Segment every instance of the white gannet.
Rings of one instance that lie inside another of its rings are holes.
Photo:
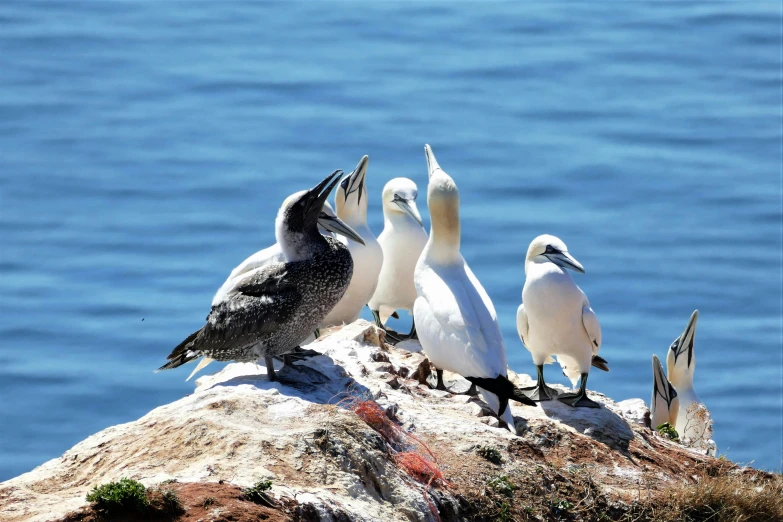
[[[276,380],[272,358],[292,351],[309,336],[320,322],[345,293],[353,273],[353,262],[347,248],[336,240],[319,234],[317,225],[324,201],[339,180],[340,171],[336,171],[311,189],[289,196],[280,208],[275,224],[276,239],[282,249],[286,262],[274,263],[255,269],[218,304],[212,308],[203,327],[190,335],[171,352],[167,363],[158,370],[174,368],[203,356],[216,360],[247,362],[264,358],[270,380]],[[362,239],[345,224],[342,231],[358,241]]]
[[[324,319],[321,324],[322,327],[352,323],[359,318],[362,309],[369,301],[375,290],[383,261],[383,252],[375,237],[367,225],[367,210],[368,200],[365,181],[369,159],[365,154],[351,174],[342,180],[335,194],[335,208],[338,217],[360,235],[364,242],[360,243],[341,237],[337,238],[347,246],[354,263],[353,276],[349,286],[343,297]]]
[[[694,348],[696,327],[699,315],[698,310],[694,310],[683,333],[673,341],[667,355],[668,380],[675,387],[679,400],[679,409],[677,414],[675,428],[683,442],[697,448],[705,449],[709,454],[714,454],[716,449],[712,438],[713,432],[711,416],[705,405],[700,400],[693,387],[693,379],[695,367],[695,357]]]
[[[424,145],[429,173],[427,201],[431,219],[431,230],[429,238],[415,268],[414,281],[418,296],[414,305],[414,316],[421,345],[425,354],[438,370],[438,388],[443,390],[442,371],[447,370],[460,374],[479,387],[479,391],[487,404],[507,425],[509,430],[516,434],[514,419],[507,401],[511,398],[525,401],[513,392],[513,387],[507,378],[506,353],[495,310],[489,297],[460,254],[459,194],[456,184],[439,166],[429,145]]]
[[[662,366],[657,356],[653,354],[652,358],[653,378],[653,390],[650,404],[651,424],[652,428],[655,429],[665,423],[669,423],[673,427],[675,427],[679,409],[679,400],[677,392],[667,378]]]
[[[383,251],[383,262],[376,289],[368,304],[377,325],[383,329],[387,320],[398,310],[412,311],[417,295],[413,279],[415,266],[428,240],[428,236],[422,225],[422,220],[416,205],[418,193],[416,184],[408,178],[394,178],[385,185],[382,194],[384,221],[384,229],[377,239]],[[409,334],[405,338],[415,337],[415,320]]]
[[[530,351],[537,370],[538,381],[536,386],[522,390],[531,392],[528,397],[541,402],[555,398],[571,406],[590,407],[599,407],[598,403],[589,399],[586,394],[586,383],[591,365],[608,372],[607,362],[597,355],[601,344],[601,332],[600,325],[585,294],[574,282],[566,269],[570,269],[585,273],[582,265],[568,253],[566,246],[560,239],[550,235],[543,235],[534,239],[529,246],[525,262],[526,278],[522,293],[522,303],[517,310],[517,325],[518,333],[525,347]],[[552,355],[556,354],[565,374],[575,383],[575,376],[582,376],[578,393],[558,395],[558,392],[545,384],[542,365],[553,362]]]

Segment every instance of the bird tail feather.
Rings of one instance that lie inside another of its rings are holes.
[[[592,366],[604,371],[609,372],[608,361],[597,355],[593,355],[591,363]]]
[[[507,404],[508,400],[513,400],[520,403],[531,406],[537,406],[536,402],[527,397],[522,391],[511,383],[506,376],[500,375],[493,379],[488,378],[466,377],[464,378],[477,386],[498,396],[501,405]]]
[[[187,381],[188,381],[197,373],[202,369],[214,361],[214,359],[204,356],[197,366],[191,373],[186,380]]]
[[[201,356],[201,353],[190,350],[193,342],[203,328],[196,331],[191,334],[175,348],[167,358],[169,362],[168,362],[156,370],[156,372],[176,368],[193,360]]]

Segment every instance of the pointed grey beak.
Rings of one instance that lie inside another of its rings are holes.
[[[674,353],[675,362],[681,354],[687,353],[688,357],[688,367],[690,367],[693,359],[693,353],[695,341],[695,331],[699,315],[698,310],[694,310],[684,331],[672,344],[670,348]]]
[[[428,174],[430,179],[436,171],[442,169],[439,165],[431,148],[429,144],[425,144],[424,151],[425,149],[425,155],[428,167]]]
[[[336,215],[327,201],[326,201],[319,215],[318,220],[319,231],[323,234],[327,234],[332,235],[332,231],[327,228],[331,225],[332,218],[336,218]]]
[[[564,251],[551,254],[544,254],[548,259],[560,267],[573,270],[581,273],[585,273],[583,266],[573,257],[566,251]]]
[[[318,225],[322,227],[327,231],[339,234],[360,244],[365,245],[364,240],[350,227],[341,220],[335,215],[330,215],[325,212],[321,212],[318,219]]]
[[[365,181],[369,160],[368,156],[364,155],[352,173],[341,181],[341,188],[343,189],[345,198],[347,200],[350,194],[357,192],[357,204],[361,202],[362,196],[365,190]]]
[[[395,194],[393,201],[401,210],[410,216],[417,221],[419,225],[423,227],[422,219],[416,205],[415,200],[409,200],[401,197]]]

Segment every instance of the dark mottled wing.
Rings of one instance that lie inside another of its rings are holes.
[[[210,357],[222,359],[220,352],[227,358],[231,358],[231,352],[252,344],[260,338],[276,331],[282,323],[288,319],[287,314],[302,297],[288,275],[285,263],[278,263],[256,269],[252,275],[244,279],[240,285],[235,288],[235,294],[229,299],[213,307],[207,319],[207,323],[195,340],[191,349],[207,353]]]
[[[234,289],[234,291],[245,296],[258,297],[273,295],[294,287],[288,275],[287,263],[275,263],[255,269],[249,273]]]

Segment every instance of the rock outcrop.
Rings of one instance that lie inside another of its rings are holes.
[[[156,409],[135,422],[111,427],[84,440],[60,457],[0,485],[0,519],[7,522],[56,520],[86,505],[85,496],[92,487],[127,476],[150,486],[175,480],[181,489],[186,484],[247,487],[265,478],[273,481],[269,496],[278,503],[280,520],[415,521],[489,519],[505,511],[534,513],[537,507],[504,503],[509,491],[527,488],[551,502],[553,513],[575,509],[567,489],[588,503],[603,502],[606,510],[619,509],[662,484],[689,482],[699,468],[721,466],[721,462],[664,439],[644,424],[649,412],[639,398],[618,403],[596,392],[589,395],[603,406],[599,409],[575,409],[554,401],[531,407],[512,403],[518,436],[503,428],[480,399],[431,389],[423,383],[429,368],[414,341],[397,348],[382,343],[382,332],[362,320],[330,333],[308,346],[323,354],[300,363],[305,368],[296,387],[267,381],[264,368],[253,364],[231,364],[215,375],[201,377],[193,394]],[[372,399],[400,431],[412,434],[433,452],[443,479],[427,484],[427,477],[413,476],[393,456],[399,450],[346,405]],[[241,520],[224,516],[228,507],[209,501],[198,506],[204,513],[188,520]],[[520,386],[532,385],[529,375],[509,375]],[[451,387],[467,389],[469,383],[451,375]],[[577,484],[588,484],[586,493],[575,490]]]

